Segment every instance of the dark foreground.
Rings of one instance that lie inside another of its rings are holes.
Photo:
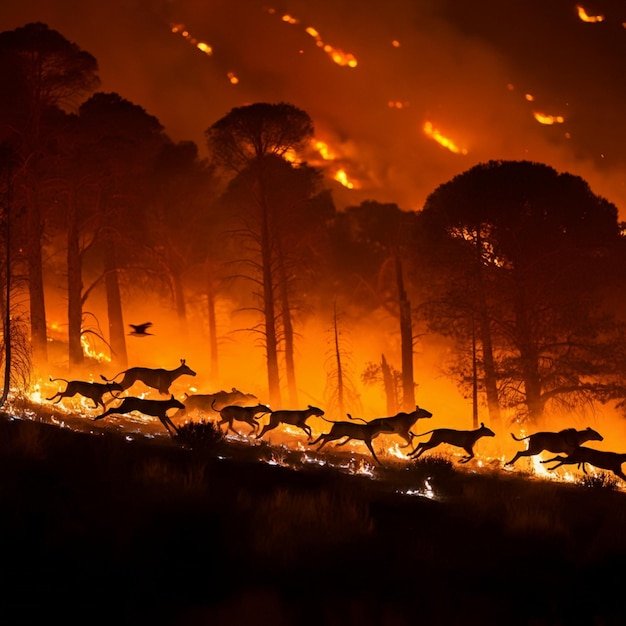
[[[626,597],[623,580],[626,551],[626,494],[611,489],[540,481],[500,472],[471,473],[434,458],[383,472],[379,481],[312,464],[300,471],[262,462],[223,443],[221,450],[183,448],[173,442],[127,441],[120,435],[88,435],[51,425],[0,416],[0,536],[2,540],[2,624],[73,623],[211,625],[231,624],[287,626],[296,625],[551,625],[588,624],[596,626],[626,624]],[[422,486],[427,477],[441,501],[400,493],[398,489]]]

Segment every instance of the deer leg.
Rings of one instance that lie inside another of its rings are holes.
[[[266,432],[273,429],[277,427],[278,424],[274,424],[270,423],[266,424],[261,431],[256,437],[257,439],[262,437]]]
[[[97,420],[101,419],[109,415],[114,414],[122,414],[122,412],[118,409],[120,408],[114,408],[112,407],[106,411],[102,414],[93,418],[94,421]]]
[[[376,462],[380,465],[382,465],[375,452],[372,444],[371,440],[365,440],[364,442],[370,451],[372,455]]]

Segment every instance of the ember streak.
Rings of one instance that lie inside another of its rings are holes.
[[[467,3],[439,3],[396,0],[391,4],[372,2],[322,2],[241,0],[234,14],[231,3],[220,0],[208,3],[190,0],[126,3],[120,1],[76,5],[68,0],[25,0],[4,9],[1,27],[6,31],[30,21],[44,21],[98,58],[104,90],[115,91],[157,116],[173,139],[191,139],[204,151],[204,130],[231,108],[254,101],[291,102],[307,111],[314,121],[318,137],[343,157],[341,168],[328,163],[328,179],[335,188],[337,204],[353,204],[374,197],[381,202],[396,202],[405,209],[418,209],[432,189],[477,163],[495,158],[536,160],[580,176],[589,182],[594,192],[623,207],[626,195],[622,172],[626,159],[626,129],[620,117],[626,94],[622,64],[626,51],[626,5],[602,0],[589,5],[562,0],[547,3],[536,0],[513,5],[489,0]]]

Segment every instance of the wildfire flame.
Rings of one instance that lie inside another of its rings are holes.
[[[304,30],[308,35],[315,39],[317,47],[321,48],[332,60],[335,63],[340,66],[346,66],[352,68],[357,67],[357,61],[353,54],[347,53],[342,50],[324,42],[321,37],[318,30],[312,26],[308,26]],[[282,22],[292,25],[300,25],[300,20],[289,14],[283,14],[280,18]],[[266,10],[271,14],[276,14],[276,9],[270,8]]]
[[[209,56],[213,55],[213,50],[211,46],[207,43],[199,40],[190,34],[183,24],[171,24],[171,31],[176,34],[180,34],[184,38],[192,45],[199,49],[202,52]]]
[[[558,116],[546,114],[538,112],[534,112],[533,115],[536,120],[541,124],[546,125],[561,124],[565,121],[563,116]]]
[[[598,23],[604,21],[604,15],[589,15],[586,11],[581,5],[577,5],[576,8],[578,16],[583,22],[592,23]]]
[[[453,141],[446,137],[437,129],[433,125],[430,121],[424,122],[423,130],[425,134],[450,151],[456,154],[466,155],[468,153],[467,149],[458,147]]]

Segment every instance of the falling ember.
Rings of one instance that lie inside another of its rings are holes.
[[[173,33],[178,33],[182,36],[193,45],[202,52],[209,56],[212,55],[213,51],[211,46],[205,42],[198,40],[190,34],[188,30],[181,24],[175,24],[170,26]]]
[[[315,39],[316,45],[322,49],[337,65],[355,68],[357,65],[357,61],[353,54],[347,53],[324,42],[321,37],[318,30],[310,26],[304,29],[308,35]],[[292,25],[296,25],[301,24],[299,20],[293,16],[285,13],[280,19],[285,23]],[[275,14],[276,10],[271,8],[266,10],[271,14]]]
[[[450,151],[456,154],[461,154],[466,155],[468,152],[465,148],[460,148],[453,142],[438,131],[432,124],[433,123],[426,121],[423,127],[423,130],[425,134],[433,139],[442,146],[446,148]]]
[[[534,118],[541,124],[546,125],[560,124],[565,122],[563,116],[557,116],[549,115],[537,112],[534,112],[533,114]]]
[[[409,106],[409,102],[395,101],[389,101],[388,103],[388,107],[390,108],[401,109],[405,108]]]
[[[528,93],[524,96],[526,100],[530,102],[534,101],[534,96],[532,94]]]
[[[239,82],[239,80],[237,76],[232,72],[228,72],[227,76],[231,84],[238,84]]]
[[[323,160],[335,160],[335,155],[330,148],[327,143],[320,140],[314,140],[313,142],[315,150],[319,153]]]
[[[348,178],[347,173],[342,168],[335,173],[334,179],[340,183],[345,187],[349,189],[354,189],[355,187],[354,183],[350,182]]]
[[[583,21],[589,23],[598,23],[604,21],[604,15],[594,15],[596,16],[589,15],[581,5],[576,6],[578,17]]]

